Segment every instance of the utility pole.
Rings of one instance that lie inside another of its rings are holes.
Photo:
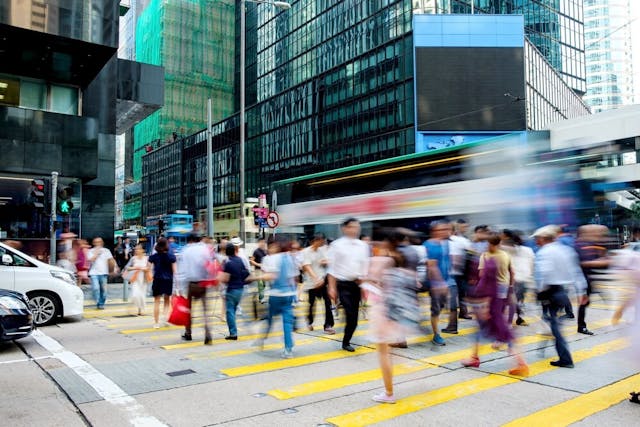
[[[50,256],[49,258],[51,266],[56,264],[56,232],[55,228],[57,196],[57,192],[58,172],[51,172],[51,200],[50,223],[49,231],[50,233]]]

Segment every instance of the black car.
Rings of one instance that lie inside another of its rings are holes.
[[[0,289],[0,341],[7,341],[14,340],[28,336],[33,331],[33,319],[32,314],[29,308],[29,303],[25,296],[17,292],[3,289]]]

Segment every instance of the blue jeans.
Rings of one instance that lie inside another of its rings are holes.
[[[236,316],[236,312],[237,308],[240,303],[243,293],[243,288],[239,288],[235,289],[227,289],[225,298],[226,304],[226,318],[229,331],[230,336],[237,336]]]
[[[96,302],[98,308],[104,307],[106,300],[107,294],[106,287],[108,275],[90,275],[91,287],[93,294],[94,299]]]
[[[567,343],[561,333],[560,326],[557,317],[557,312],[564,307],[568,298],[564,289],[562,286],[550,286],[548,290],[546,291],[542,300],[543,310],[543,319],[548,322],[552,333],[555,339],[555,346],[559,357],[559,361],[564,364],[572,364],[573,362]]]
[[[265,335],[266,336],[270,330],[273,322],[273,317],[279,314],[282,316],[283,323],[284,339],[285,349],[289,351],[293,349],[293,340],[292,336],[294,323],[295,320],[292,305],[296,298],[295,296],[269,296],[269,310],[267,331]]]

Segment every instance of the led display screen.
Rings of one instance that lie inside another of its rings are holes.
[[[503,131],[526,130],[526,118],[525,85],[523,47],[415,47],[417,121],[416,125],[417,131]]]

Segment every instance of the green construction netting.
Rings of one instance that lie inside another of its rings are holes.
[[[212,98],[212,115],[214,123],[234,113],[234,110],[235,4],[235,0],[153,0],[139,17],[136,29],[136,61],[164,66],[165,70],[165,106],[134,127],[134,139],[133,178],[137,181],[141,179],[143,147],[149,144],[153,146],[171,140],[173,133],[188,135],[206,128],[207,112],[207,99]]]
[[[141,206],[141,202],[138,198],[138,200],[133,200],[126,202],[123,206],[123,220],[134,220],[140,218]]]

